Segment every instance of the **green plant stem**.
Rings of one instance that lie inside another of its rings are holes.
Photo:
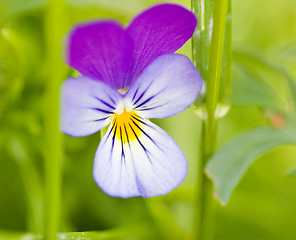
[[[213,143],[212,148],[213,152],[215,148],[217,128],[211,129],[211,133],[215,135],[210,136],[208,130],[209,129],[206,121],[202,121],[202,129],[200,151],[200,160],[198,166],[198,193],[196,214],[197,214],[195,226],[196,226],[195,231],[195,235],[196,235],[195,239],[202,240],[207,240],[212,238],[213,232],[212,206],[211,202],[212,200],[212,186],[210,181],[204,173],[205,166],[209,158],[209,153],[206,149],[210,148],[207,143]]]
[[[42,216],[43,216],[42,201],[42,188],[41,179],[35,166],[31,161],[30,156],[26,156],[26,158],[22,159],[22,163],[20,165],[21,168],[20,171],[22,175],[23,183],[26,194],[26,199],[28,211],[27,223],[28,225],[28,231],[38,234],[42,234],[43,225]]]
[[[199,190],[198,194],[197,211],[197,217],[196,221],[197,233],[196,238],[199,240],[208,240],[212,238],[213,232],[213,222],[211,200],[212,202],[212,185],[209,179],[204,175],[204,169],[206,164],[215,151],[216,147],[217,131],[218,120],[216,114],[219,98],[220,78],[221,66],[223,51],[224,38],[228,0],[214,0],[213,28],[210,51],[209,66],[206,94],[206,116],[202,123],[201,150],[198,172],[198,186]]]
[[[221,66],[223,51],[225,30],[227,9],[228,5],[228,0],[214,0],[214,19],[212,36],[210,54],[208,81],[206,97],[207,114],[207,118],[209,123],[209,125],[213,125],[216,120],[216,116],[215,115],[218,103],[219,96],[220,80]]]
[[[14,132],[9,129],[7,135],[11,134],[11,137],[5,140],[10,141],[10,150],[14,160],[19,168],[19,172],[22,178],[22,182],[24,190],[26,202],[27,214],[26,224],[27,224],[26,231],[36,234],[41,234],[43,227],[42,215],[43,217],[42,200],[43,200],[42,183],[41,178],[37,168],[36,167],[33,160],[33,155],[31,149],[37,146],[33,142],[28,140],[30,136],[24,133]]]
[[[64,77],[64,66],[62,62],[62,58],[63,10],[63,0],[51,0],[48,5],[48,9],[45,28],[46,32],[47,62],[48,76],[46,88],[45,117],[45,154],[44,158],[45,162],[45,188],[44,211],[44,238],[47,240],[55,240],[57,235],[60,217],[61,187],[61,180],[62,170],[61,166],[62,152],[62,136],[59,130],[60,94],[60,85]]]

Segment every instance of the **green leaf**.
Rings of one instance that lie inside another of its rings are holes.
[[[296,177],[296,167],[295,169],[291,169],[287,172],[287,176]]]
[[[255,76],[239,65],[234,63],[233,70],[233,97],[232,99],[233,105],[244,106],[255,106],[266,107],[278,110],[281,110],[286,104],[284,100],[279,96],[275,90],[267,85],[257,80]]]
[[[42,220],[43,208],[42,202],[43,198],[43,193],[41,181],[42,178],[39,174],[38,169],[35,165],[33,158],[32,150],[33,146],[32,141],[27,139],[30,139],[28,135],[25,135],[18,132],[12,132],[10,137],[8,134],[6,134],[7,138],[6,140],[7,144],[7,150],[12,159],[15,161],[19,169],[19,172],[22,178],[23,187],[25,191],[26,202],[28,211],[27,216],[27,222],[28,226],[27,230],[38,233],[41,233],[43,224]]]
[[[212,32],[213,24],[213,0],[209,0],[202,3],[202,1],[194,1],[192,9],[199,22],[198,23],[196,30],[193,35],[192,40],[192,45],[193,47],[192,52],[192,56],[194,64],[199,71],[201,76],[204,81],[208,79],[209,60],[211,41]],[[199,99],[203,101],[204,96],[200,97],[199,95]]]
[[[288,128],[278,130],[267,127],[259,127],[243,133],[233,139],[213,155],[205,169],[207,175],[213,180],[215,187],[215,196],[223,205],[227,204],[233,191],[249,167],[259,156],[273,149],[283,145],[296,144],[296,129]]]
[[[39,8],[43,7],[48,1],[49,0],[28,0],[24,2],[23,0],[1,0],[0,3],[0,26],[1,24],[1,23],[19,14]]]
[[[295,100],[294,94],[296,90],[295,83],[290,73],[285,68],[282,62],[278,62],[278,57],[272,55],[268,56],[263,52],[252,50],[244,50],[238,49],[233,52],[234,57],[233,78],[233,105],[258,106],[265,108],[271,108],[283,111],[287,111],[293,107]]]
[[[213,65],[210,72],[209,70],[210,66],[210,50],[212,42],[213,26],[214,2],[213,0],[208,1],[192,1],[192,8],[198,20],[198,24],[195,32],[192,38],[192,59],[203,80],[203,88],[194,103],[197,115],[204,119],[206,116],[206,107],[205,105],[207,88],[209,88],[210,76],[213,71]],[[217,71],[219,82],[219,88],[217,83],[213,85],[217,88],[217,96],[216,115],[219,117],[224,117],[229,110],[231,102],[232,74],[232,32],[231,1],[228,2],[225,24],[225,32],[219,41],[222,41],[222,45],[223,51],[221,51],[222,59],[221,66]],[[215,51],[212,51],[212,55],[217,53],[216,42],[215,45]],[[216,76],[215,72],[212,76]]]

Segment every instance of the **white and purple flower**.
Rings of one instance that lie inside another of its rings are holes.
[[[172,4],[163,4],[148,9],[139,15],[125,28],[115,21],[110,20],[93,22],[77,26],[70,32],[67,63],[82,74],[76,78],[71,77],[64,82],[62,89],[62,132],[75,137],[90,135],[111,124],[100,143],[95,155],[93,176],[98,186],[106,193],[112,196],[126,198],[136,196],[148,197],[165,194],[179,186],[187,174],[187,161],[182,151],[171,137],[163,130],[151,122],[146,118],[164,118],[173,116],[181,112],[193,103],[202,87],[202,81],[198,72],[187,57],[173,53],[178,49],[192,36],[197,23],[196,19],[191,12],[180,6]]]

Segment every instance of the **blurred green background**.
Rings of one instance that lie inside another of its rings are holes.
[[[45,58],[46,50],[44,26],[48,0],[0,0],[0,239],[17,239],[15,232],[40,232],[42,228],[43,151],[44,145],[44,96],[48,73],[56,70],[49,68]],[[193,107],[176,116],[155,121],[171,135],[181,147],[189,161],[189,172],[184,182],[169,194],[148,199],[139,198],[123,199],[109,197],[98,188],[92,177],[92,171],[94,155],[99,142],[99,133],[83,138],[64,137],[63,182],[60,232],[103,231],[106,238],[115,239],[188,239],[192,233],[194,208],[195,204],[197,164],[199,153],[201,121],[194,112]],[[267,125],[277,129],[285,126],[287,116],[293,115],[296,100],[296,0],[250,0],[246,1],[232,0],[233,22],[233,71],[232,104],[231,111],[219,122],[218,141],[218,149],[240,133],[253,127]],[[215,226],[214,239],[221,240],[265,240],[296,240],[296,147],[291,145],[274,149],[260,157],[248,170],[235,190],[228,204],[223,208],[219,202],[215,201],[215,212],[213,221]],[[75,23],[98,18],[115,18],[126,25],[138,12],[159,2],[154,0],[67,0],[62,24],[65,26],[65,35]],[[191,57],[191,42],[189,41],[179,52]],[[174,1],[190,9],[190,0]],[[71,75],[74,71],[67,67],[67,76]]]

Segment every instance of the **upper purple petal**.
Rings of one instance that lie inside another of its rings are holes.
[[[83,75],[102,81],[116,89],[125,87],[126,75],[130,66],[132,50],[133,49],[132,42],[126,31],[120,24],[114,21],[98,21],[76,26],[72,31],[69,38],[68,55],[68,64],[77,70]]]
[[[173,53],[185,44],[185,42],[191,38],[197,23],[197,21],[193,13],[183,7],[173,4],[162,4],[151,8],[138,15],[130,24],[127,28],[128,33],[132,39],[134,44],[133,53],[133,63],[130,70],[127,85],[130,85],[132,81],[136,79],[146,66],[157,57],[163,54]]]

